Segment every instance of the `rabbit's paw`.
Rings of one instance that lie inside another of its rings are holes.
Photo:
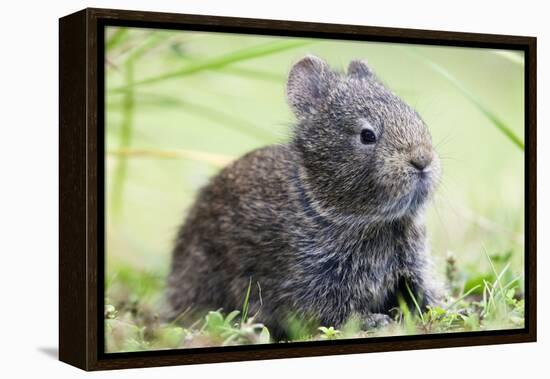
[[[363,326],[365,329],[369,329],[385,327],[393,322],[392,318],[388,315],[380,313],[372,313],[367,315],[366,315],[363,320]]]

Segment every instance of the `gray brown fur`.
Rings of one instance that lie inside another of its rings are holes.
[[[424,209],[439,179],[440,167],[427,127],[419,115],[383,85],[363,61],[351,61],[347,73],[337,73],[318,57],[307,56],[295,64],[290,72],[287,87],[288,100],[297,118],[291,141],[287,145],[268,146],[249,153],[222,170],[199,194],[177,236],[167,294],[169,308],[168,317],[173,318],[187,309],[204,311],[222,308],[226,311],[240,309],[250,280],[261,287],[261,308],[258,290],[251,295],[251,315],[260,309],[256,321],[265,323],[277,338],[285,337],[287,316],[317,320],[319,324],[338,327],[351,316],[360,317],[366,327],[386,322],[389,310],[397,305],[397,296],[407,297],[405,282],[421,298],[423,307],[438,300],[438,287],[432,272],[426,239]],[[360,134],[363,128],[371,128],[378,139],[372,144],[362,144]]]

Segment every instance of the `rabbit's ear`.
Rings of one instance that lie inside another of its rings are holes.
[[[370,69],[366,60],[355,60],[350,62],[347,73],[350,76],[358,78],[372,79],[375,78],[374,72]]]
[[[290,104],[298,118],[305,118],[318,112],[320,107],[326,97],[329,82],[334,75],[327,64],[319,58],[311,55],[307,55],[295,64],[290,71],[287,86],[287,97]]]

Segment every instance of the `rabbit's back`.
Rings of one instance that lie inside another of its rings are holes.
[[[291,151],[284,145],[265,147],[251,152],[234,162],[219,173],[200,192],[177,236],[172,259],[172,269],[168,282],[169,319],[189,308],[200,311],[222,308],[227,311],[240,308],[250,280],[260,283],[267,288],[275,286],[279,278],[278,270],[286,270],[292,263],[289,257],[288,223],[293,214],[289,190],[289,178],[295,166]]]

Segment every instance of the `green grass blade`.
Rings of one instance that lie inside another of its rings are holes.
[[[125,148],[121,149],[111,149],[107,150],[107,156],[119,159],[121,157],[167,159],[183,159],[206,163],[218,168],[223,168],[236,159],[235,157],[194,150],[185,149],[169,150],[163,150],[148,148]]]
[[[109,38],[106,42],[105,45],[105,51],[109,51],[121,44],[126,38],[128,35],[129,29],[127,28],[117,28],[117,29]]]
[[[502,292],[504,293],[506,292],[503,292],[507,290],[518,282],[519,282],[520,278],[518,277],[517,277],[513,279],[512,280],[502,287]]]
[[[221,111],[218,109],[201,104],[194,103],[187,101],[179,101],[184,109],[190,112],[219,123],[234,129],[241,133],[245,134],[261,141],[272,141],[275,136],[272,132],[267,131],[239,117],[237,117],[232,114]]]
[[[254,79],[266,81],[278,84],[286,82],[286,76],[280,74],[240,67],[227,67],[222,71],[225,73],[237,76],[241,76],[250,79]]]
[[[117,162],[113,176],[113,183],[111,189],[112,212],[115,217],[119,216],[122,207],[123,199],[124,185],[126,177],[128,164],[126,156],[120,156]],[[135,102],[134,93],[133,91],[129,91],[124,94],[122,116],[122,122],[119,134],[119,148],[125,149],[131,144]],[[125,66],[125,79],[126,83],[132,83],[134,76],[134,65],[132,60],[129,60]]]
[[[484,287],[487,293],[486,299],[487,299],[483,313],[484,317],[488,317],[491,312],[496,306],[495,305],[494,294],[494,290],[495,289],[491,288],[491,284],[485,280],[484,281]]]
[[[140,37],[140,40],[132,39],[129,44],[131,46],[118,53],[114,53],[112,57],[108,56],[106,57],[111,65],[116,67],[119,63],[121,65],[126,65],[133,61],[138,61],[141,57],[170,40],[170,35],[156,31],[152,31]],[[130,84],[124,83],[125,86]]]
[[[123,92],[122,107],[122,121],[119,133],[119,149],[125,149],[129,147],[133,136],[134,110],[136,103],[134,90]],[[121,155],[118,159],[113,176],[113,183],[111,189],[111,196],[113,215],[117,218],[121,211],[123,202],[124,188],[127,172],[127,156]],[[163,36],[156,32],[152,32],[147,37],[144,42],[129,55],[124,62],[124,78],[126,84],[131,85],[135,79],[135,62],[145,53],[165,40]],[[128,29],[118,29],[111,38],[111,46],[116,45],[119,41],[127,35],[122,32],[127,32]]]
[[[480,287],[481,285],[479,284],[473,287],[457,299],[446,308],[446,311],[448,311],[462,300],[465,298]]]
[[[524,57],[522,53],[514,52],[515,51],[499,50],[491,50],[492,53],[513,63],[522,67],[524,67]]]
[[[260,126],[234,114],[222,111],[220,109],[197,103],[192,102],[188,100],[173,96],[157,95],[153,93],[143,92],[135,92],[136,101],[141,105],[164,106],[175,106],[183,108],[185,111],[225,126],[248,136],[264,142],[271,142],[278,136],[269,129],[260,127]],[[112,103],[111,107],[117,107],[122,104]],[[122,91],[121,95],[125,94]]]
[[[484,116],[490,120],[493,125],[515,145],[522,150],[525,150],[524,143],[512,130],[509,126],[498,117],[495,113],[490,110],[454,76],[446,69],[432,60],[417,52],[412,52],[411,54],[424,62],[433,70],[438,73],[462,93]]]
[[[225,321],[226,326],[231,327],[232,327],[232,323],[235,318],[237,317],[240,312],[240,311],[235,310],[231,312],[226,316]]]
[[[425,324],[423,314],[419,305],[412,291],[409,286],[408,282],[405,282],[406,287],[410,297],[412,298],[413,302],[418,313],[420,317],[422,324]]]
[[[155,32],[150,32],[143,43],[137,47],[133,49],[131,53],[126,57],[126,62],[130,61],[134,61],[140,58],[149,51],[167,40],[166,35],[161,33]]]
[[[249,305],[249,300],[251,289],[251,279],[250,277],[247,291],[243,304],[243,308],[242,312],[241,325],[245,323],[246,323],[248,315]]]
[[[235,63],[252,59],[277,53],[287,50],[297,48],[313,42],[309,40],[280,40],[237,51],[214,58],[188,65],[182,69],[137,81],[132,84],[112,89],[113,92],[121,91],[125,91],[136,86],[157,83],[166,80],[186,76],[207,70],[219,69]]]
[[[482,245],[482,249],[484,253],[484,254],[488,260],[489,263],[492,271],[495,276],[495,280],[493,284],[493,288],[494,288],[498,285],[502,293],[502,285],[500,280],[504,274],[508,269],[510,267],[510,263],[509,261],[503,269],[502,269],[500,273],[498,273],[494,264],[492,260],[484,247]]]

